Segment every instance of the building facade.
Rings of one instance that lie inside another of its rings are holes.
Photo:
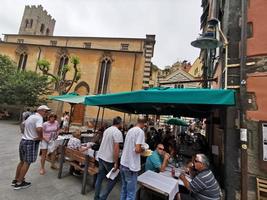
[[[191,69],[191,64],[185,61],[181,62],[177,62],[170,67],[165,69],[158,72],[158,84],[164,87],[168,87],[187,88],[193,88],[200,87],[197,85],[199,85],[197,81],[196,83],[194,76],[189,73],[189,72]]]
[[[211,128],[214,133],[212,140],[218,143],[223,143],[219,149],[219,156],[213,156],[213,162],[219,166],[223,166],[220,171],[223,175],[222,184],[225,191],[225,195],[226,199],[257,199],[256,188],[256,177],[267,178],[267,142],[267,107],[265,104],[267,97],[267,91],[264,86],[267,82],[267,39],[265,36],[267,31],[265,22],[267,15],[265,11],[267,8],[267,2],[263,0],[235,1],[227,0],[223,1],[211,0],[202,0],[203,13],[201,17],[201,27],[204,33],[207,29],[208,21],[214,18],[219,20],[218,28],[220,28],[227,39],[227,43],[222,37],[217,37],[225,44],[214,50],[218,55],[213,61],[212,65],[208,66],[212,69],[212,78],[218,78],[219,82],[210,84],[214,88],[235,89],[237,93],[237,106],[229,108],[224,113],[214,113],[213,121],[219,121],[212,124]],[[202,56],[203,63],[207,63],[207,58]],[[203,53],[208,50],[202,50]]]
[[[8,56],[16,62],[18,66],[18,70],[30,70],[40,72],[37,66],[37,61],[41,59],[45,59],[49,61],[51,65],[50,73],[55,74],[59,74],[63,66],[67,64],[71,67],[70,60],[71,56],[77,56],[80,60],[78,67],[81,72],[81,78],[78,83],[74,84],[72,91],[75,91],[81,95],[89,95],[137,90],[149,87],[149,83],[151,66],[151,59],[153,55],[155,40],[155,35],[148,35],[144,38],[114,38],[92,37],[80,37],[50,36],[54,31],[52,26],[48,34],[40,34],[34,31],[22,32],[20,27],[20,33],[28,33],[26,34],[4,34],[4,40],[0,42],[0,53]],[[85,107],[82,105],[76,105],[74,112],[73,123],[81,124],[91,119],[96,117],[97,109],[92,107]],[[42,7],[26,6],[22,22],[22,26],[28,18],[33,18],[33,26],[35,26],[35,12],[47,13],[44,11],[41,12]],[[116,115],[122,115],[122,113],[111,111],[106,111],[102,114],[104,119],[110,119]],[[46,24],[47,16],[46,14],[42,22],[42,17],[38,18],[46,27],[50,27]],[[54,110],[58,110],[58,103],[55,102],[50,105]],[[75,70],[72,70],[68,73],[66,78],[71,78]],[[69,105],[64,104],[64,108],[59,112],[69,110]]]
[[[194,62],[192,65],[192,66],[188,72],[190,74],[194,77],[197,78],[201,78],[203,73],[203,68],[202,70],[203,65],[202,60],[198,57]]]
[[[267,96],[267,91],[265,87],[267,83],[267,40],[266,36],[267,30],[267,26],[265,22],[267,18],[266,8],[267,10],[267,2],[263,0],[249,0],[246,8],[247,18],[247,25],[246,54],[247,60],[244,68],[245,72],[246,90],[244,93],[245,105],[245,112],[248,135],[248,148],[247,155],[248,159],[247,163],[248,167],[248,198],[255,197],[256,187],[256,177],[260,177],[267,178],[267,112],[267,108],[266,104]]]

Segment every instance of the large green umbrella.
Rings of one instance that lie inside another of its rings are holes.
[[[144,114],[167,115],[175,115],[197,117],[202,117],[209,116],[209,112],[216,108],[231,106],[235,106],[235,91],[231,90],[212,89],[194,88],[151,88],[149,89],[129,92],[125,92],[110,94],[104,94],[86,97],[84,103],[89,106],[99,106],[123,112],[137,114]]]
[[[63,95],[55,96],[49,96],[48,98],[51,100],[53,100],[65,102],[72,104],[77,104],[84,103],[84,100],[86,96],[81,96],[78,94],[74,92],[66,94]]]
[[[172,119],[168,119],[166,122],[167,124],[172,125],[185,126],[189,126],[186,121],[182,120],[178,118],[170,118]]]

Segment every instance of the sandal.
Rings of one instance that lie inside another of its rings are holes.
[[[45,174],[45,170],[44,169],[40,169],[40,175],[44,175]]]

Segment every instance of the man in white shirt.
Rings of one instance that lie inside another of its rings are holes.
[[[121,193],[120,200],[135,200],[137,183],[137,179],[138,171],[140,171],[141,167],[140,154],[143,150],[140,146],[145,143],[145,138],[144,131],[142,130],[145,126],[145,119],[138,119],[137,125],[129,130],[126,135],[123,151],[121,159],[121,164],[120,171],[121,169],[122,188]]]
[[[119,143],[123,143],[123,138],[122,133],[119,129],[122,125],[122,121],[121,117],[118,116],[113,119],[113,125],[105,130],[103,134],[103,138],[100,146],[98,154],[99,162],[99,170],[95,186],[95,195],[94,199],[97,200],[104,200],[106,199],[116,183],[116,179],[112,180],[108,178],[108,182],[107,186],[104,191],[103,190],[101,194],[101,187],[102,183],[109,171],[113,169],[114,167],[113,171],[116,171],[118,168],[119,150],[120,151],[119,147]]]
[[[49,110],[51,109],[46,106],[47,105],[42,105],[37,108],[37,112],[26,119],[24,123],[24,133],[23,133],[19,148],[20,161],[17,167],[15,179],[12,182],[12,186],[14,186],[14,189],[17,190],[25,188],[31,186],[31,183],[25,181],[25,176],[30,166],[30,164],[36,161],[38,153],[38,149],[40,140],[42,140],[42,130],[43,118],[47,115]]]
[[[22,122],[26,120],[32,113],[31,113],[29,108],[28,107],[26,111],[22,113]]]

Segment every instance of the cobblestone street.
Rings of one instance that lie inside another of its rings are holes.
[[[46,169],[47,173],[43,176],[39,175],[39,157],[36,163],[32,164],[25,178],[32,183],[32,186],[26,189],[22,189],[15,192],[10,184],[14,177],[15,172],[19,159],[18,148],[20,140],[19,126],[15,122],[5,121],[0,121],[0,158],[1,162],[0,169],[1,173],[0,180],[1,181],[0,188],[0,199],[3,200],[59,200],[72,200],[84,200],[93,199],[94,193],[90,184],[93,178],[89,177],[88,181],[87,190],[85,195],[81,195],[81,178],[75,177],[68,174],[68,166],[65,167],[62,179],[57,178],[57,171],[51,170],[49,164],[46,165]],[[118,199],[120,186],[118,183],[111,193],[109,199]]]

